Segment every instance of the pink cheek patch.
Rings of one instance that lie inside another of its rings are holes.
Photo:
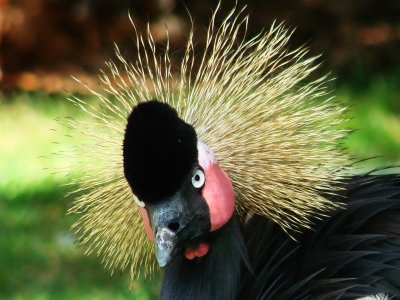
[[[218,164],[213,164],[204,170],[206,179],[205,186],[203,187],[202,194],[208,205],[210,213],[211,231],[214,231],[220,228],[230,220],[235,210],[235,203],[234,201],[235,197],[232,184],[225,172],[220,168]]]
[[[141,207],[140,208],[140,213],[143,220],[146,232],[150,240],[150,241],[154,242],[155,240],[155,236],[150,224],[150,221],[147,210],[145,208]]]
[[[208,205],[210,213],[211,231],[214,231],[220,228],[230,220],[235,210],[235,197],[232,184],[228,176],[220,167],[213,153],[205,144],[199,141],[198,145],[199,159],[199,163],[202,167],[205,173],[206,180],[202,192],[203,197]]]

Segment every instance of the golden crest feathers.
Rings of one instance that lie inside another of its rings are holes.
[[[283,25],[273,24],[269,31],[250,38],[246,34],[248,19],[243,10],[233,9],[220,25],[216,25],[217,8],[208,27],[205,49],[195,54],[193,31],[189,35],[179,74],[173,74],[168,41],[163,54],[158,55],[150,30],[144,37],[136,31],[135,49],[137,56],[129,63],[116,47],[118,63],[108,62],[109,70],[100,75],[102,93],[90,90],[99,101],[99,106],[93,106],[74,96],[71,100],[94,119],[89,123],[71,120],[69,124],[82,134],[82,143],[76,150],[81,158],[81,168],[87,172],[75,182],[79,187],[79,195],[70,210],[79,217],[73,228],[82,244],[87,247],[87,252],[103,257],[104,264],[112,269],[130,268],[133,277],[139,274],[141,264],[146,276],[155,268],[152,244],[147,238],[137,205],[123,175],[122,156],[122,143],[127,117],[134,106],[141,102],[155,99],[168,103],[176,109],[180,117],[195,128],[199,139],[206,143],[214,152],[221,166],[231,178],[235,190],[237,211],[243,216],[249,212],[265,216],[278,224],[289,234],[311,227],[314,219],[327,214],[338,205],[322,197],[323,191],[332,190],[341,178],[340,169],[349,162],[337,145],[347,132],[341,126],[345,109],[326,96],[325,77],[309,82],[308,77],[317,67],[315,57],[306,58],[307,49],[288,50],[287,44],[291,34]]]

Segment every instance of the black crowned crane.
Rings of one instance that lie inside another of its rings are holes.
[[[343,125],[346,110],[326,95],[325,78],[307,80],[316,67],[315,58],[306,58],[307,49],[288,50],[286,46],[290,33],[282,25],[273,25],[270,30],[253,37],[246,37],[248,17],[243,15],[243,10],[234,9],[218,26],[215,20],[216,12],[211,19],[204,49],[197,54],[190,34],[178,74],[172,71],[168,43],[160,54],[149,32],[143,36],[137,33],[136,48],[137,57],[129,63],[116,48],[119,63],[108,62],[109,70],[100,76],[103,92],[91,91],[101,101],[99,106],[91,105],[78,98],[71,99],[93,118],[91,122],[68,121],[83,135],[78,151],[82,169],[89,171],[79,178],[79,196],[70,211],[80,216],[73,228],[87,252],[103,257],[103,263],[111,269],[130,269],[133,280],[141,272],[149,276],[159,264],[164,270],[161,299],[355,299],[365,297],[400,297],[400,176],[368,174],[353,176],[346,169],[350,162],[339,145],[348,132]]]

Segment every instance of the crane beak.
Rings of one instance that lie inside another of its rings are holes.
[[[146,204],[146,210],[151,224],[151,228],[154,234],[154,240],[156,257],[160,266],[163,267],[173,260],[176,256],[180,254],[184,255],[184,249],[191,247],[196,247],[201,241],[201,237],[210,232],[211,227],[209,210],[207,204],[199,191],[193,188],[191,181],[185,181],[180,189],[172,196],[166,199],[153,203]]]
[[[155,241],[156,257],[160,267],[164,267],[174,258],[177,251],[178,250],[176,246],[178,241],[177,235],[171,230],[167,228],[162,228],[157,232]]]

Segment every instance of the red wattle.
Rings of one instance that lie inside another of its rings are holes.
[[[186,248],[185,251],[184,256],[185,254],[185,257],[189,260],[193,260],[196,256],[194,250],[190,248]]]
[[[185,249],[184,255],[188,260],[192,260],[197,257],[202,257],[206,255],[208,253],[209,249],[209,244],[207,243],[200,243],[197,247],[196,249],[188,248]]]
[[[209,249],[209,244],[207,243],[200,243],[198,247],[196,248],[194,252],[196,256],[196,257],[200,257],[204,256],[208,253]]]

